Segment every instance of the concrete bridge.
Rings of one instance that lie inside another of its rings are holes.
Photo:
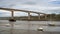
[[[37,12],[25,10],[16,9],[8,8],[0,8],[0,10],[6,10],[11,12],[11,18],[14,19],[14,12],[16,11],[20,11],[28,13],[28,19],[30,19],[30,13],[34,13],[38,14],[38,19],[40,19],[40,14],[44,14],[46,19],[46,14],[45,13]]]

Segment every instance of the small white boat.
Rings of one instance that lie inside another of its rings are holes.
[[[41,27],[36,30],[40,31],[43,31],[43,28]]]
[[[54,23],[50,23],[47,25],[51,26],[55,26],[55,24]]]

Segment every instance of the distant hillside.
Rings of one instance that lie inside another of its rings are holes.
[[[40,21],[44,21],[48,20],[49,22],[49,20],[56,21],[60,21],[60,14],[56,15],[57,14],[49,14],[45,17],[47,17],[46,20],[44,15],[42,16],[40,16]],[[20,17],[14,17],[14,19],[19,20],[28,20],[28,16],[24,16]],[[38,16],[29,16],[32,18],[29,20],[35,21],[39,21],[39,20]],[[0,20],[8,20],[12,17],[0,17]]]

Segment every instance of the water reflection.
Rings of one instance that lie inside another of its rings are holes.
[[[1,26],[0,24],[0,28],[0,34],[41,34],[39,33],[43,34],[46,33],[46,34],[50,33],[49,34],[53,33],[56,34],[60,34],[60,26],[47,26],[47,24],[52,23],[54,23],[56,25],[60,25],[60,22],[56,21],[22,21],[10,22],[7,20],[0,20],[1,22],[0,23],[1,24],[5,24]],[[44,33],[42,32],[37,31],[37,29],[40,27],[42,27],[44,31]],[[14,25],[12,25],[13,22]],[[41,26],[41,24],[42,24],[42,25]]]

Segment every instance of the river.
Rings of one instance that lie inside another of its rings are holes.
[[[21,21],[17,20],[16,22],[10,22],[7,20],[0,20],[0,34],[11,34],[11,30],[10,32],[11,28],[11,25],[9,24],[14,23],[14,28],[13,26],[14,32],[13,30],[14,33],[12,34],[26,34],[24,33],[28,34],[38,34],[36,33],[41,34],[39,33],[44,34],[46,33],[47,34],[53,34],[53,33],[50,32],[54,32],[54,34],[58,34],[60,34],[60,26],[48,26],[48,24],[53,23],[51,24],[60,25],[60,21]],[[38,27],[39,29],[40,27],[44,29],[42,30],[45,32],[41,32],[37,31]],[[29,30],[29,33],[28,32]]]

